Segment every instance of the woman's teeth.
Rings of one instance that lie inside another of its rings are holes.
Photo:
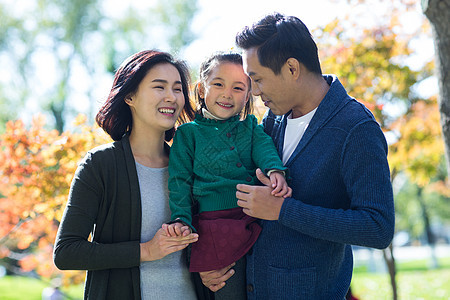
[[[164,108],[160,108],[159,111],[159,112],[163,113],[172,114],[175,112],[175,109]]]

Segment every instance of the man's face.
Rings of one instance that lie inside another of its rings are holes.
[[[291,91],[287,79],[286,81],[285,70],[286,66],[283,66],[281,73],[277,75],[269,68],[262,66],[259,61],[257,53],[257,48],[251,48],[244,51],[243,56],[244,71],[248,74],[252,82],[252,93],[256,96],[260,96],[265,106],[269,107],[275,115],[283,115],[293,108],[292,98],[290,95]]]

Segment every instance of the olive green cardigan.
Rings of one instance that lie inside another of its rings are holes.
[[[125,135],[121,140],[90,150],[79,165],[72,182],[67,205],[57,235],[54,250],[54,262],[59,269],[66,270],[88,270],[85,286],[85,299],[140,299],[140,275],[139,271],[140,257],[141,205],[140,193],[136,168],[129,141],[129,136]],[[92,232],[92,242],[87,240]]]

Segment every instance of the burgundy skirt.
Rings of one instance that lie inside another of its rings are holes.
[[[192,243],[189,272],[202,272],[206,271],[217,270],[227,266],[241,258],[247,253],[256,241],[261,231],[261,227],[257,224],[256,219],[247,215],[243,211],[241,207],[218,211],[213,211],[203,212],[193,217],[193,225],[197,230],[199,237],[198,242]]]

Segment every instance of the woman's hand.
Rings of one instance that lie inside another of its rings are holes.
[[[160,259],[174,252],[179,251],[187,247],[191,243],[198,241],[198,234],[194,233],[191,233],[185,236],[177,236],[173,237],[167,235],[163,228],[160,228],[156,233],[154,237],[149,241],[145,243],[140,243],[141,257],[140,261],[152,261]]]

